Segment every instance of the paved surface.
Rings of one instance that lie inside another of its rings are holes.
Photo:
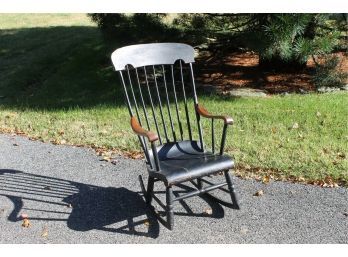
[[[348,243],[348,218],[345,214],[348,210],[348,190],[344,188],[328,189],[312,186],[279,182],[275,182],[265,185],[255,181],[235,180],[241,204],[241,211],[219,206],[207,198],[193,197],[175,205],[175,223],[173,231],[169,231],[154,219],[139,193],[140,189],[137,178],[139,174],[146,175],[143,162],[139,160],[132,160],[119,157],[116,165],[101,161],[93,150],[66,146],[58,146],[33,141],[23,138],[0,134],[0,243],[7,243]],[[22,221],[20,217],[24,213],[28,215],[31,225],[27,228],[22,227]],[[262,189],[265,195],[257,197],[252,195]],[[163,188],[158,187],[159,194],[163,199]]]

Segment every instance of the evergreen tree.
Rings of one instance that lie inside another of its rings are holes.
[[[259,53],[260,59],[260,66],[268,68],[291,68],[300,69],[305,67],[308,59],[312,56],[330,53],[338,43],[339,32],[333,27],[328,26],[329,15],[325,14],[267,14],[263,15],[255,14],[256,24],[249,28],[249,33],[247,38],[251,39],[250,47]]]
[[[217,40],[223,49],[241,47],[246,47],[258,53],[260,57],[260,66],[265,68],[274,69],[284,68],[301,69],[305,67],[308,59],[317,55],[324,55],[331,52],[338,44],[341,31],[347,28],[347,22],[346,15],[312,14],[189,14],[181,14],[176,17],[171,26],[162,22],[166,14],[155,14],[90,14],[91,18],[99,25],[107,36],[114,36],[121,40],[131,38],[129,42],[134,43],[159,41],[163,42],[167,41],[188,42],[196,44],[213,39]]]

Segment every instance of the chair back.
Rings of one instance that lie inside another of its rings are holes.
[[[202,138],[201,125],[194,106],[198,104],[192,64],[194,61],[194,48],[188,45],[179,43],[152,43],[127,46],[118,49],[112,53],[112,61],[116,71],[118,71],[124,91],[128,109],[131,116],[136,116],[140,125],[146,129],[157,132],[160,144],[176,142],[186,140],[193,140],[194,133],[192,132],[193,122],[197,123],[199,139],[202,146]],[[143,147],[147,149],[145,140],[139,137]]]

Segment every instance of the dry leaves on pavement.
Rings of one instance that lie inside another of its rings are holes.
[[[256,192],[253,196],[260,196],[264,195],[264,194],[263,190],[260,190]]]
[[[213,213],[211,208],[208,208],[204,210],[204,213],[208,215],[212,215],[212,213]]]
[[[22,220],[23,218],[22,227],[23,227],[27,228],[31,225],[29,219],[28,215],[25,213],[24,213],[20,216]]]
[[[48,230],[47,226],[44,226],[44,227],[41,234],[42,237],[47,237],[48,235]]]
[[[24,218],[23,220],[22,227],[28,228],[31,224],[28,218]]]
[[[270,175],[266,175],[262,178],[262,182],[265,184],[268,184],[270,182],[271,176]]]
[[[144,219],[144,223],[147,227],[150,226],[150,222],[147,218],[145,221]]]

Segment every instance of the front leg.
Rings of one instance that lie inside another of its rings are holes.
[[[154,178],[150,176],[148,178],[147,191],[145,196],[146,202],[147,204],[151,204],[153,191],[154,187]]]
[[[167,186],[166,189],[166,203],[167,221],[168,229],[171,230],[173,229],[174,221],[173,203],[174,197],[173,193],[172,188],[171,186]]]

